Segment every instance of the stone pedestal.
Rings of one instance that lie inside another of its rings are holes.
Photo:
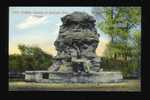
[[[96,72],[92,72],[88,74],[81,74],[83,73],[76,75],[75,75],[72,73],[63,73],[57,72],[41,71],[26,71],[25,74],[25,80],[28,81],[37,82],[41,82],[58,83],[96,83],[113,82],[120,82],[123,78],[122,73],[117,71],[115,72],[108,71]]]

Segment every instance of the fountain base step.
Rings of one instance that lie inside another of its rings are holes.
[[[25,81],[36,82],[41,82],[58,83],[97,83],[114,82],[118,82],[122,81],[123,77],[121,72],[117,71],[107,71],[95,72],[91,72],[87,74],[86,73],[82,74],[81,72],[81,74],[65,73],[58,72],[42,71],[26,71],[25,74]]]

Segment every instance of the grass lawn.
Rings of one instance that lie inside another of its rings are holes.
[[[16,81],[10,81],[9,84],[9,91],[139,91],[140,93],[141,88],[140,84],[140,80],[125,80],[125,81],[118,83],[96,83],[98,84],[94,83],[36,83],[32,82]]]

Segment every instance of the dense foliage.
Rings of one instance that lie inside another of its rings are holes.
[[[19,54],[14,54],[9,56],[9,71],[18,72],[22,72],[26,70],[47,70],[50,66],[52,63],[52,56],[47,54],[40,49],[41,48],[35,47],[28,47],[24,45],[19,45],[18,47],[21,53],[21,55]]]
[[[105,52],[105,59],[103,63],[105,62],[105,66],[101,66],[104,67],[108,67],[111,69],[116,68],[114,67],[119,65],[112,63],[115,62],[120,62],[118,69],[119,67],[123,72],[125,77],[136,71],[140,69],[141,48],[141,31],[139,27],[140,27],[141,23],[141,8],[139,7],[96,7],[94,8],[93,9],[93,13],[95,14],[96,18],[98,18],[101,20],[96,20],[99,22],[98,26],[102,32],[103,31],[106,35],[107,33],[111,39],[110,43],[107,45],[107,49]],[[107,65],[105,61],[109,62],[107,63]]]

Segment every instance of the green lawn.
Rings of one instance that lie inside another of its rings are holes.
[[[99,83],[95,84],[91,83],[62,83],[64,84],[60,83],[37,83],[31,82],[15,81],[10,81],[9,84],[9,91],[37,91],[41,90],[39,91],[55,91],[59,90],[64,91],[141,91],[140,80],[125,80],[124,82],[116,83]]]

